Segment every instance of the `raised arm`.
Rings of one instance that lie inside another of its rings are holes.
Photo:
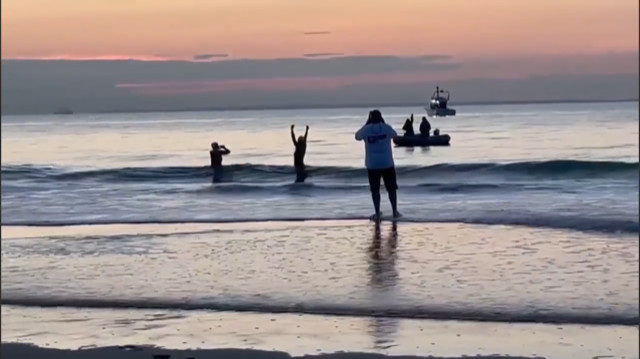
[[[306,143],[306,141],[308,136],[309,126],[307,125],[305,130],[305,134],[304,137]]]
[[[355,133],[355,139],[359,141],[363,140],[363,133],[366,126],[366,125],[361,128]]]
[[[290,128],[290,132],[292,141],[295,146],[297,146],[297,141],[295,137],[294,129],[294,125],[292,124]]]
[[[225,146],[224,145],[220,147],[220,152],[222,155],[226,155],[230,154],[230,150]]]

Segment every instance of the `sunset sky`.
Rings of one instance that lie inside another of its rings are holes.
[[[76,57],[81,58],[153,57],[190,58],[199,54],[227,54],[232,58],[265,58],[296,57],[311,53],[343,53],[347,55],[418,55],[439,53],[454,55],[460,58],[578,53],[625,52],[638,51],[638,1],[633,0],[383,0],[66,0],[2,0],[2,58]]]
[[[2,0],[2,113],[48,112],[62,104],[84,111],[136,110],[190,108],[236,108],[270,106],[328,106],[342,104],[422,102],[438,84],[452,88],[455,101],[589,100],[638,98],[638,0],[198,0]]]

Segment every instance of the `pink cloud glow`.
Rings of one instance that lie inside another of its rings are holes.
[[[116,88],[128,89],[138,94],[149,95],[168,95],[214,93],[247,90],[271,90],[278,91],[311,90],[330,90],[355,85],[368,85],[398,84],[423,81],[443,80],[445,76],[435,76],[431,73],[398,73],[394,74],[384,74],[376,75],[370,74],[354,76],[343,76],[339,77],[333,76],[322,77],[318,76],[292,77],[282,77],[263,79],[246,79],[210,81],[205,80],[201,81],[162,82],[140,83],[127,83],[117,84]]]
[[[159,56],[137,55],[109,55],[93,56],[71,55],[53,55],[51,56],[21,56],[6,58],[2,58],[8,60],[40,60],[45,61],[49,60],[76,61],[125,61],[129,60],[149,62],[154,61],[171,61],[188,60],[184,59]]]
[[[461,63],[461,67],[437,71],[416,72],[371,73],[351,76],[312,76],[260,78],[246,79],[155,82],[133,83],[120,83],[115,85],[116,88],[124,89],[140,95],[163,96],[229,92],[247,90],[293,91],[298,90],[332,90],[354,85],[362,85],[383,86],[387,84],[402,84],[426,82],[459,80],[475,78],[512,79],[524,78],[532,76],[560,74],[566,75],[575,74],[614,74],[637,73],[637,55],[605,58],[596,57],[580,61],[570,58],[557,58],[553,61],[547,61],[543,58],[524,58],[505,61],[493,61],[479,60]]]

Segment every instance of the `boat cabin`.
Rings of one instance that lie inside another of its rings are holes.
[[[434,110],[439,109],[446,109],[447,107],[448,101],[450,97],[450,93],[449,92],[444,90],[440,90],[439,86],[437,86],[435,92],[433,93],[429,104],[430,108]],[[443,96],[446,95],[446,97]]]

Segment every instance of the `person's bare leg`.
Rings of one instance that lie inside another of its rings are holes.
[[[380,209],[380,204],[381,198],[379,190],[377,191],[373,191],[371,192],[375,213],[371,218],[372,219],[379,220],[381,216]]]
[[[393,212],[393,218],[397,218],[402,216],[397,209],[397,186],[395,168],[392,167],[389,171],[385,172],[384,181],[385,185]]]
[[[402,216],[400,212],[398,212],[397,207],[397,190],[393,189],[388,191],[388,195],[389,199],[393,212],[393,218],[397,218]]]
[[[372,200],[374,207],[375,213],[369,217],[370,220],[378,222],[381,218],[380,205],[381,200],[380,191],[380,181],[381,179],[378,174],[373,171],[368,170],[369,183],[369,187],[371,194]]]

